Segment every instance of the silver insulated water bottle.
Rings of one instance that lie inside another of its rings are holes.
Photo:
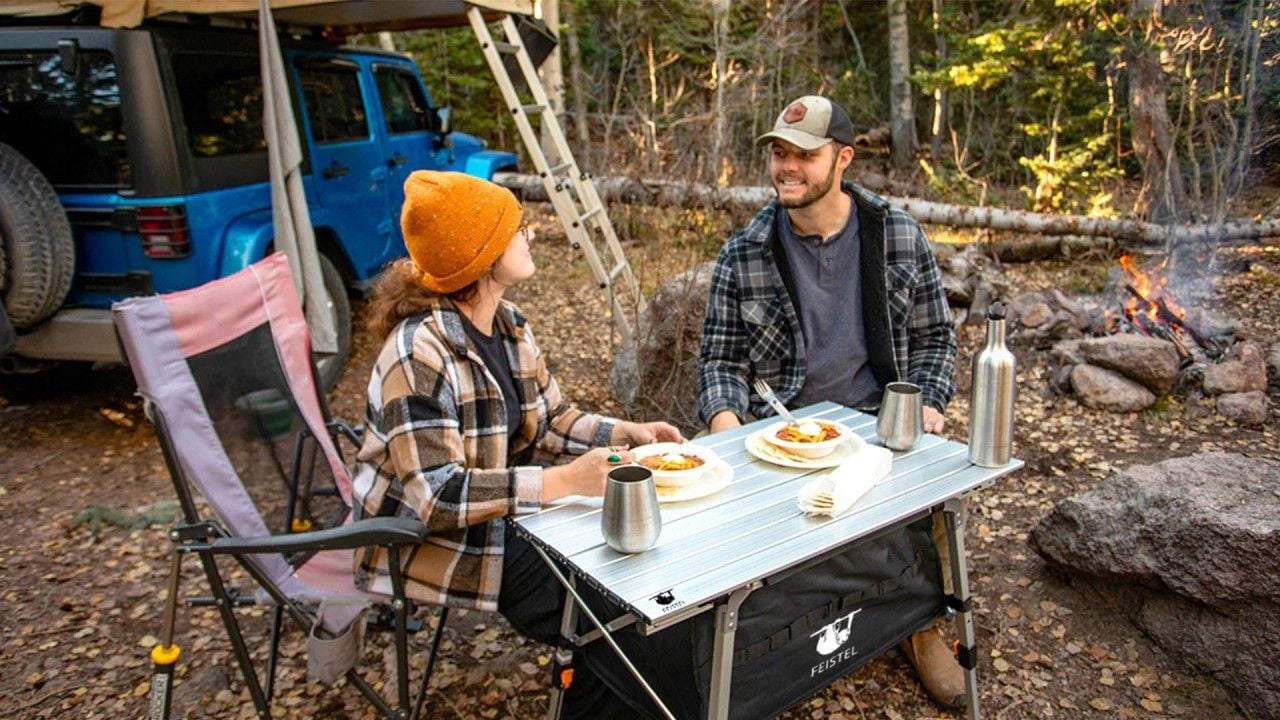
[[[1016,358],[1006,346],[1005,308],[1002,303],[992,303],[987,314],[987,333],[986,346],[973,358],[969,437],[969,459],[976,465],[987,467],[1004,466],[1011,459],[1014,415]]]

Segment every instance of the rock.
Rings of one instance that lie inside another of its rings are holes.
[[[1062,309],[1074,315],[1084,315],[1085,311],[1082,305],[1069,297],[1058,289],[1053,287],[1050,292],[1051,299]]]
[[[1280,636],[1280,575],[1273,571],[1280,561],[1280,460],[1216,453],[1163,461],[1112,474],[1098,488],[1061,501],[1031,532],[1029,542],[1040,555],[1072,572],[1080,581],[1091,583],[1165,649],[1199,671],[1209,673],[1230,690],[1246,717],[1280,719],[1280,664],[1274,663],[1274,639]]]
[[[1053,315],[1053,311],[1047,303],[1041,302],[1033,305],[1026,309],[1026,311],[1020,314],[1020,319],[1021,323],[1024,327],[1033,328],[1039,327],[1049,320]]]
[[[1085,363],[1086,361],[1083,354],[1080,349],[1081,340],[1077,339],[1067,339],[1055,343],[1049,352],[1050,358],[1054,361],[1063,365],[1075,365]]]
[[[1029,292],[1018,296],[1010,301],[1008,309],[1008,318],[1011,320],[1022,318],[1031,307],[1037,304],[1041,304],[1046,302],[1045,298],[1040,292]]]
[[[1204,390],[1207,394],[1240,393],[1265,390],[1267,381],[1266,368],[1261,349],[1255,342],[1243,342],[1233,347],[1229,353],[1227,361],[1206,367],[1204,377]]]
[[[1088,407],[1115,412],[1129,412],[1142,410],[1152,405],[1157,399],[1155,395],[1142,385],[1112,370],[1088,364],[1075,365],[1071,373],[1071,385],[1081,402]]]
[[[1158,395],[1169,392],[1177,378],[1179,369],[1179,357],[1175,346],[1168,341],[1132,334],[1123,333],[1114,335],[1084,340],[1079,348],[1089,363],[1120,372],[1127,377],[1138,382]]]
[[[614,394],[634,418],[642,420],[668,420],[690,435],[703,428],[697,413],[697,366],[702,327],[714,262],[706,262],[668,280],[655,291],[637,326],[637,348],[618,352],[611,373]]]
[[[969,324],[984,325],[988,309],[991,302],[999,297],[998,291],[988,281],[980,280],[974,288],[968,316],[966,320]]]
[[[202,699],[215,696],[220,691],[230,689],[225,666],[214,664],[206,664],[192,671],[185,680],[178,682],[173,689],[171,699],[172,707],[175,711],[175,717],[185,717],[201,704]]]
[[[944,272],[942,278],[943,289],[949,303],[966,307],[972,302],[972,290],[967,277],[954,275]]]
[[[1268,364],[1272,375],[1280,382],[1280,341],[1272,345],[1268,358]]]
[[[1051,385],[1052,390],[1057,394],[1066,395],[1070,394],[1073,389],[1071,378],[1073,370],[1073,366],[1069,365],[1062,365],[1054,374],[1052,378]]]
[[[1260,425],[1266,420],[1269,408],[1269,402],[1265,393],[1261,391],[1252,391],[1237,393],[1225,393],[1217,396],[1217,410],[1219,414],[1228,419],[1241,424],[1253,426]]]

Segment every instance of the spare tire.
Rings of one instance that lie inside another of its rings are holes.
[[[0,289],[5,310],[14,326],[21,329],[33,327],[56,312],[69,293],[75,269],[75,249],[70,224],[53,187],[34,165],[9,145],[0,143],[0,240],[3,244]]]

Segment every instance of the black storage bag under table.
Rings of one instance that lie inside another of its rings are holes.
[[[735,720],[760,720],[778,715],[787,708],[806,699],[930,623],[944,608],[937,550],[931,538],[931,519],[926,517],[911,524],[884,531],[842,550],[766,580],[764,586],[750,594],[742,605],[735,640],[729,717]],[[705,718],[709,701],[716,614],[710,611],[645,638],[632,626],[613,633],[617,642],[678,719],[691,720]],[[580,663],[585,660],[612,688],[649,716],[661,719],[661,713],[603,640],[598,640],[578,650]],[[582,583],[578,587],[602,621],[620,615],[618,606]],[[581,632],[592,629],[583,623]]]

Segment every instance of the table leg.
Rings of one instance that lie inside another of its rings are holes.
[[[559,720],[563,707],[565,689],[560,677],[554,677],[549,698],[547,720]],[[578,604],[570,597],[566,597],[561,626],[561,637],[566,639],[572,637],[576,631],[578,612]],[[557,647],[554,652],[555,672],[558,673],[571,664],[573,657],[573,647]],[[574,582],[574,578],[569,578],[570,584]]]
[[[750,593],[762,586],[760,582],[755,582],[731,593],[726,603],[717,607],[716,612],[715,633],[708,710],[708,720],[724,720],[728,719],[734,645],[740,607]]]
[[[539,546],[531,545],[547,565],[553,574],[569,593],[565,604],[576,604],[587,618],[601,633],[604,639],[668,720],[675,720],[674,716],[616,642],[606,625],[598,619],[578,593],[574,584],[561,573],[559,569]],[[553,701],[557,717],[563,700],[557,698]],[[566,630],[562,620],[562,634],[567,638],[571,636],[573,628]],[[567,610],[564,617],[568,618]]]
[[[960,498],[954,498],[945,502],[943,511],[950,553],[950,561],[954,594],[964,607],[957,613],[963,653],[976,647],[975,626],[970,601],[965,554],[963,526],[960,519],[962,510]],[[976,665],[976,657],[972,657],[973,667],[964,669],[967,706],[966,713],[967,720],[978,720],[980,715]]]

